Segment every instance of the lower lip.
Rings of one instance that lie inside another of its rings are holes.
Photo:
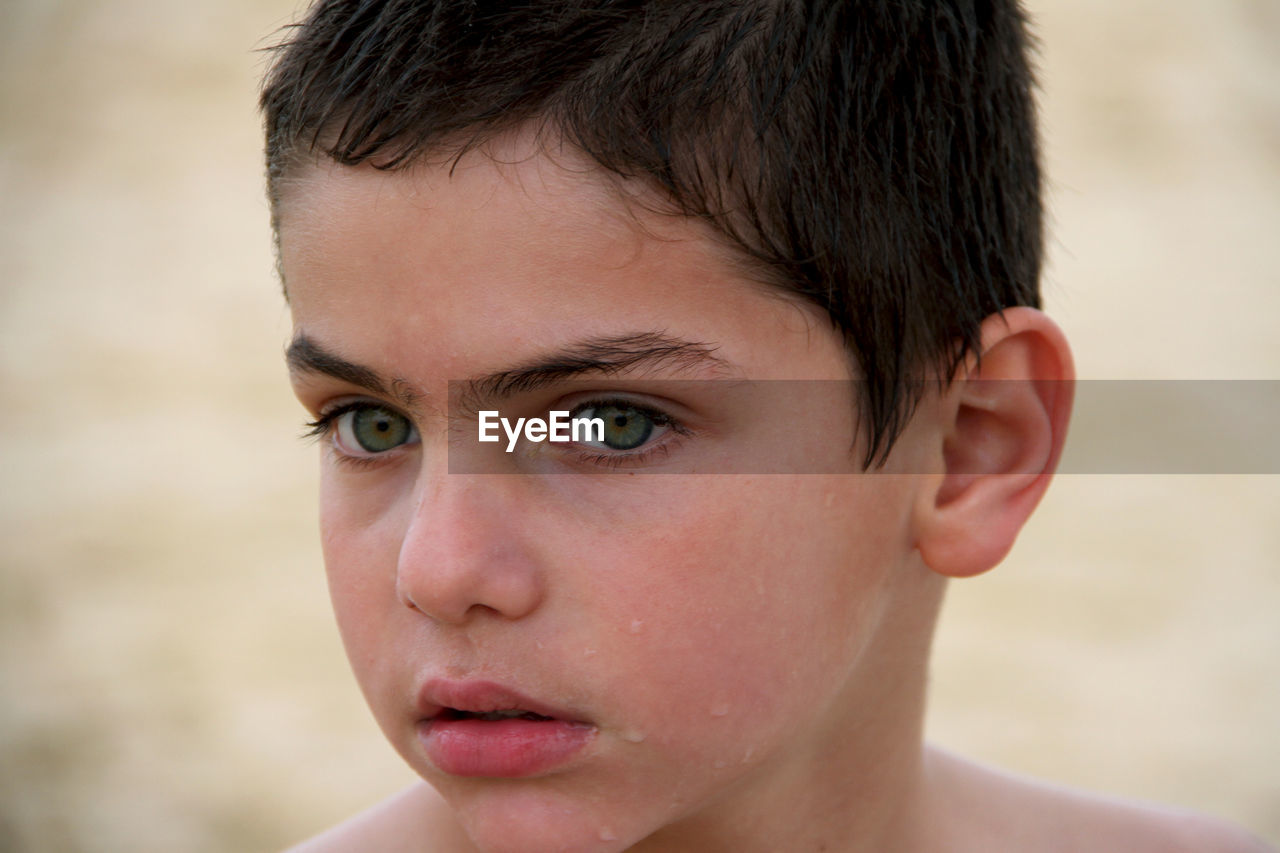
[[[521,778],[548,772],[563,766],[593,738],[595,728],[587,724],[556,720],[538,721],[516,718],[507,720],[487,721],[478,719],[426,720],[419,724],[418,735],[431,762],[446,773],[463,777]]]

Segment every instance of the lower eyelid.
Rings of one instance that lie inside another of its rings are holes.
[[[322,436],[321,440],[325,442],[325,450],[337,465],[357,470],[366,470],[393,463],[404,456],[405,451],[410,451],[418,445],[418,439],[394,447],[386,451],[356,454],[350,453],[344,450],[337,444],[336,432],[328,436]]]
[[[330,445],[329,452],[335,464],[349,469],[360,470],[365,470],[376,467],[388,461],[389,454],[379,454],[371,456],[353,456],[343,452],[335,446]]]
[[[596,467],[615,468],[641,467],[664,459],[677,449],[686,437],[692,434],[690,430],[672,419],[660,425],[665,429],[657,438],[637,448],[630,450],[613,450],[606,447],[596,447],[579,443],[569,445],[567,449],[575,457],[578,463]]]
[[[576,450],[575,454],[579,463],[597,467],[618,469],[642,466],[667,457],[673,449],[672,444],[668,442],[630,452],[593,452],[589,450]]]

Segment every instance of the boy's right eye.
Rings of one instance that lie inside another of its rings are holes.
[[[366,458],[391,451],[398,447],[415,443],[419,440],[417,429],[409,419],[395,410],[372,403],[351,403],[323,415],[312,425],[314,435],[328,435],[338,451],[348,457]]]

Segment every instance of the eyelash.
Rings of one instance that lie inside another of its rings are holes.
[[[370,407],[374,404],[361,402],[353,402],[338,406],[322,413],[314,420],[304,423],[304,428],[308,430],[303,435],[303,439],[321,439],[329,435],[337,418],[348,412],[363,408]]]
[[[594,466],[615,469],[633,466],[639,466],[669,455],[676,441],[671,439],[647,444],[637,451],[593,452],[576,449],[572,451],[579,462]],[[666,427],[671,433],[682,437],[690,435],[691,431],[681,422],[669,414],[658,409],[630,399],[618,397],[603,397],[583,401],[571,409],[571,418],[586,409],[612,407],[634,410],[642,414],[656,425]]]
[[[393,407],[371,401],[350,401],[323,412],[314,420],[303,423],[306,430],[302,437],[305,440],[328,441],[328,445],[339,464],[344,465],[356,470],[365,470],[373,468],[385,462],[393,454],[393,450],[366,456],[355,456],[342,451],[332,439],[334,428],[339,418],[350,412],[366,409],[384,409],[409,419]]]

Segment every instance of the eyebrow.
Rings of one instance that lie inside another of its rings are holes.
[[[716,347],[706,343],[690,341],[655,332],[648,332],[618,336],[589,338],[543,355],[514,368],[493,373],[466,383],[468,394],[481,398],[502,398],[539,389],[547,385],[587,374],[614,375],[633,368],[668,369],[684,373],[708,367],[719,372],[727,371],[730,364],[714,354]]]
[[[729,372],[729,363],[715,355],[715,345],[672,337],[663,333],[646,332],[625,335],[588,338],[541,355],[517,366],[464,381],[463,393],[468,400],[503,399],[587,374],[613,375],[638,367],[650,369],[669,368],[681,373],[710,368],[718,373]],[[300,333],[293,339],[286,352],[286,362],[291,372],[298,374],[323,374],[386,396],[393,396],[409,408],[420,396],[406,380],[396,379],[389,381],[372,368],[349,361],[326,349],[312,338]]]
[[[347,360],[335,354],[304,334],[299,334],[294,337],[286,351],[285,359],[290,372],[296,374],[317,374],[326,375],[347,383],[361,387],[373,393],[392,397],[406,408],[412,409],[423,395],[414,389],[412,384],[402,379],[385,380],[376,370]]]

